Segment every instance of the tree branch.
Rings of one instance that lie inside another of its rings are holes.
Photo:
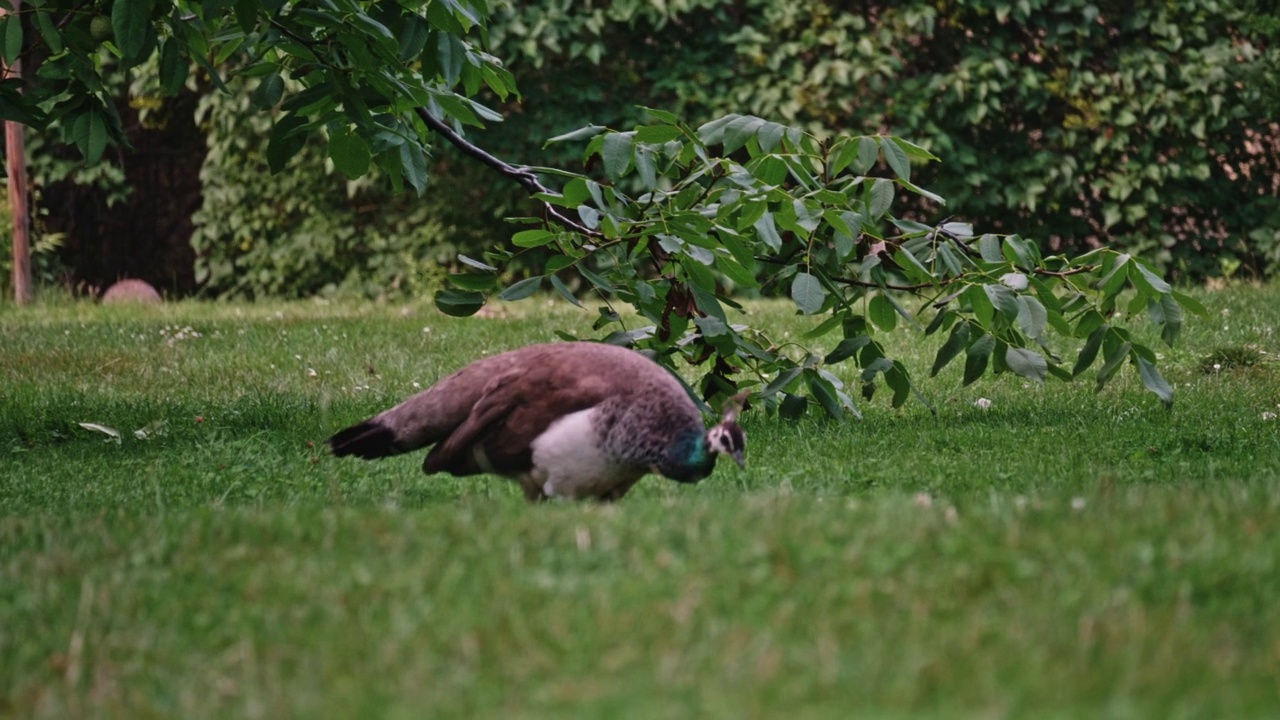
[[[513,180],[522,186],[528,194],[533,195],[540,193],[557,194],[542,183],[536,174],[526,167],[512,165],[496,157],[468,140],[446,123],[435,116],[423,106],[414,109],[421,120],[434,132],[442,137],[464,154],[471,157],[503,176]],[[544,209],[548,216],[557,222],[585,236],[597,238],[605,237],[599,231],[591,229],[564,214],[561,210],[542,200]]]

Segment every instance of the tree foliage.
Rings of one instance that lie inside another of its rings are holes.
[[[438,137],[527,190],[540,202],[540,215],[487,258],[459,258],[475,271],[453,276],[455,287],[436,296],[440,309],[461,316],[479,309],[490,290],[509,300],[529,296],[545,284],[577,305],[591,295],[604,299],[597,328],[619,327],[608,340],[646,347],[667,360],[679,356],[707,368],[700,384],[707,397],[754,385],[762,402],[787,416],[803,412],[810,397],[832,417],[856,408],[851,393],[870,397],[883,382],[898,407],[912,395],[911,374],[901,362],[887,356],[877,334],[906,324],[945,337],[932,372],[964,354],[966,383],[991,370],[1032,378],[1075,377],[1101,362],[1096,378],[1099,389],[1127,362],[1166,404],[1173,392],[1155,367],[1156,355],[1113,322],[1119,311],[1145,311],[1171,344],[1181,328],[1183,309],[1201,310],[1131,255],[1100,248],[1079,257],[1043,256],[1035,243],[1016,234],[979,233],[963,222],[921,223],[894,212],[895,206],[935,208],[943,199],[918,185],[912,172],[937,158],[926,148],[891,135],[839,135],[733,113],[694,128],[667,111],[647,110],[653,122],[619,132],[594,125],[553,139],[556,144],[584,140],[591,173],[508,164],[467,140],[461,129],[502,119],[476,99],[484,89],[500,101],[517,96],[513,77],[486,48],[488,7],[484,0],[291,2],[272,0],[182,2],[118,0],[75,5],[55,0],[28,11],[52,55],[39,69],[41,84],[25,97],[4,86],[0,115],[34,124],[55,120],[91,162],[120,134],[118,117],[100,82],[106,59],[131,68],[155,55],[162,91],[176,93],[188,75],[188,57],[220,89],[228,86],[224,74],[257,79],[249,100],[273,117],[264,156],[276,171],[319,138],[334,169],[355,180],[377,168],[399,189],[425,190],[429,141]],[[799,345],[783,348],[733,317],[731,289],[784,287],[802,314],[820,317],[806,337],[841,333],[835,350],[821,356]],[[554,250],[543,272],[504,286],[498,267],[534,247]],[[1051,332],[1085,341],[1069,370],[1055,351]],[[860,388],[846,389],[829,367],[850,360],[860,368]],[[637,328],[612,304],[629,303],[651,324]],[[7,33],[0,33],[6,57],[22,45]]]
[[[707,119],[730,112],[748,113],[798,126],[817,135],[887,133],[914,139],[946,162],[917,169],[917,182],[938,192],[982,228],[1033,235],[1055,250],[1083,252],[1100,244],[1125,249],[1185,278],[1228,273],[1243,264],[1260,276],[1280,264],[1279,144],[1274,122],[1274,78],[1280,75],[1280,46],[1265,20],[1275,13],[1268,5],[1217,0],[1140,4],[1078,0],[1052,0],[865,3],[711,0],[664,3],[624,0],[565,12],[556,2],[502,5],[492,31],[526,87],[526,105],[553,115],[546,124],[572,127],[585,105],[591,116],[622,127],[640,118],[617,111],[633,96],[686,117]],[[574,86],[589,81],[612,89],[597,94],[559,91],[558,77]]]
[[[894,199],[906,193],[940,205],[943,199],[912,183],[913,162],[936,161],[933,155],[911,142],[888,136],[841,137],[825,142],[801,129],[733,113],[693,130],[667,111],[649,110],[654,122],[623,132],[592,126],[555,138],[551,142],[586,141],[585,159],[600,166],[608,183],[566,172],[562,191],[538,196],[573,220],[532,219],[533,226],[512,236],[513,247],[489,256],[504,263],[526,248],[555,247],[544,273],[504,287],[498,296],[517,300],[547,286],[579,306],[588,297],[604,298],[596,328],[616,328],[605,340],[638,345],[710,366],[700,382],[704,396],[730,393],[746,382],[757,385],[760,399],[786,416],[804,412],[806,393],[833,417],[856,409],[853,394],[870,398],[881,385],[888,387],[894,407],[903,405],[915,390],[908,367],[887,354],[877,335],[905,325],[945,337],[930,372],[935,374],[963,354],[966,385],[991,370],[1043,381],[1050,375],[1069,380],[1099,365],[1095,379],[1098,390],[1126,363],[1133,365],[1147,388],[1170,404],[1174,393],[1156,368],[1156,354],[1112,321],[1118,312],[1145,312],[1171,345],[1180,332],[1184,309],[1203,314],[1203,309],[1129,254],[1101,248],[1077,257],[1043,256],[1035,243],[1020,236],[976,233],[968,223],[949,221],[931,226],[893,216]],[[838,345],[824,356],[795,343],[781,343],[735,321],[733,291],[760,288],[761,282],[787,291],[801,315],[815,316],[802,340],[839,335]],[[464,315],[477,310],[500,281],[495,267],[472,262],[477,272],[455,278],[458,289],[439,294],[438,303],[447,312]],[[845,388],[830,366],[854,362],[860,371],[860,387]],[[607,301],[613,297],[633,305],[648,323],[635,327]],[[1084,343],[1074,358],[1065,361],[1054,348],[1074,338]],[[570,272],[585,281],[575,293]]]

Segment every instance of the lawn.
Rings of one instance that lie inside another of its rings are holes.
[[[948,717],[1280,717],[1280,381],[1277,364],[1280,286],[1196,292],[1211,317],[1190,320],[1177,348],[1161,347],[1163,371],[1179,393],[1170,412],[1128,370],[1096,395],[1090,378],[1038,386],[1007,375],[961,387],[959,366],[925,378],[938,340],[901,330],[887,345],[911,367],[937,413],[915,403],[894,411],[883,396],[861,404],[863,420],[790,422],[747,411],[747,470],[726,463],[696,487],[647,478],[618,505],[525,504],[515,485],[493,478],[425,477],[419,454],[372,463],[328,457],[322,440],[484,353],[555,338],[556,329],[588,332],[589,313],[541,300],[511,305],[503,317],[456,320],[422,304],[174,304],[148,309],[57,303],[26,309],[0,305],[0,716],[29,717]],[[751,317],[781,338],[814,326],[781,304],[755,303]]]

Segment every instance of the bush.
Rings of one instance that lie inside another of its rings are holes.
[[[375,296],[405,292],[424,293],[437,287],[460,248],[453,242],[454,231],[438,208],[456,198],[431,196],[428,201],[406,194],[396,194],[387,178],[376,173],[351,182],[327,164],[323,139],[312,138],[284,172],[271,174],[265,152],[272,120],[250,104],[251,85],[236,81],[230,94],[211,92],[202,99],[198,117],[207,134],[209,151],[201,175],[204,188],[204,203],[194,217],[196,228],[191,241],[197,253],[196,277],[206,291],[215,295],[298,297],[320,294],[348,293]]]
[[[1079,251],[1103,244],[1140,253],[1164,269],[1185,277],[1212,276],[1243,266],[1256,275],[1273,272],[1280,257],[1280,207],[1274,179],[1280,172],[1280,150],[1263,77],[1274,76],[1280,49],[1266,46],[1266,24],[1254,23],[1247,5],[1206,0],[1138,5],[1084,0],[1027,0],[1012,4],[964,0],[943,5],[921,1],[847,9],[845,3],[699,0],[676,4],[632,0],[569,14],[546,2],[504,6],[492,29],[500,53],[511,57],[529,106],[593,104],[592,121],[617,127],[634,119],[616,116],[637,100],[697,120],[729,112],[749,113],[803,127],[814,133],[889,133],[915,139],[945,161],[921,171],[919,182],[949,199],[954,212],[978,226],[1046,238],[1051,250]],[[582,124],[565,118],[558,132]],[[585,81],[596,95],[574,90]]]

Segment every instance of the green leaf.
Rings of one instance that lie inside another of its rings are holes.
[[[793,280],[791,288],[791,297],[804,314],[813,314],[821,310],[827,295],[826,291],[816,277],[806,272],[798,272]]]
[[[328,147],[329,155],[337,169],[349,178],[354,179],[361,177],[368,172],[371,159],[370,148],[364,139],[344,125],[340,125],[330,131]]]
[[[765,153],[772,153],[777,147],[783,136],[787,130],[787,127],[775,122],[766,122],[759,130],[757,134],[757,140],[760,146],[761,151]]]
[[[1003,262],[1004,258],[1002,250],[1002,244],[999,238],[995,235],[989,233],[982,235],[979,239],[979,251],[981,256],[984,261],[998,263]]]
[[[434,300],[438,309],[447,315],[458,317],[466,317],[472,315],[480,309],[486,302],[481,292],[447,289],[435,293]]]
[[[642,109],[658,122],[670,125],[677,125],[680,119],[673,113],[667,111],[645,106],[638,106]]]
[[[984,291],[994,308],[1011,321],[1016,320],[1020,311],[1019,299],[1012,290],[1001,284],[992,283],[983,286]]]
[[[686,268],[695,267],[701,272],[707,273],[704,279],[700,277],[698,282],[692,282],[687,286],[694,297],[697,307],[707,314],[716,317],[728,325],[728,320],[724,310],[714,294],[714,280],[706,269],[700,263],[687,263]]]
[[[808,406],[808,402],[805,397],[788,393],[784,393],[784,397],[778,407],[778,412],[779,416],[785,419],[797,419],[802,417]]]
[[[734,119],[725,125],[722,141],[723,149],[726,154],[731,153],[745,145],[756,133],[765,122],[762,118],[751,116],[741,116]]]
[[[775,252],[780,251],[782,246],[782,239],[778,232],[772,213],[766,212],[754,223],[754,227],[757,232],[759,239],[771,250]]]
[[[1048,313],[1044,305],[1034,297],[1026,295],[1020,295],[1016,298],[1019,305],[1017,320],[1019,327],[1026,336],[1032,339],[1039,339],[1043,334],[1048,322]]]
[[[1148,296],[1169,294],[1173,289],[1170,285],[1140,262],[1135,260],[1129,263],[1129,279]]]
[[[847,137],[842,137],[832,147],[829,157],[830,166],[828,170],[829,177],[835,177],[852,164],[858,157],[859,145],[856,139]]]
[[[910,181],[910,162],[905,150],[889,137],[880,137],[880,144],[887,162],[897,177],[906,181]]]
[[[500,299],[508,301],[514,301],[526,298],[537,292],[541,285],[543,278],[542,276],[534,276],[519,281],[504,289],[499,295]]]
[[[981,377],[986,370],[990,356],[996,345],[996,339],[990,334],[984,334],[970,345],[966,351],[966,361],[963,380],[963,384],[967,386]]]
[[[555,254],[548,258],[542,269],[544,274],[553,274],[558,272],[573,265],[577,261],[571,256],[567,255]]]
[[[879,155],[879,144],[875,137],[867,136],[858,137],[857,143],[858,147],[857,161],[853,168],[856,173],[860,175],[865,175],[874,165]]]
[[[1075,337],[1080,338],[1089,336],[1098,328],[1103,326],[1106,322],[1104,316],[1095,310],[1089,308],[1081,317],[1076,326],[1074,333]]]
[[[251,102],[260,109],[267,109],[272,108],[280,102],[284,89],[284,82],[278,72],[273,71],[261,80],[250,96]],[[166,44],[166,50],[175,44],[171,41]]]
[[[717,317],[712,316],[696,317],[693,322],[700,330],[702,335],[706,337],[717,337],[729,334],[730,330],[726,323]]]
[[[1174,399],[1174,393],[1173,389],[1160,373],[1156,365],[1141,355],[1136,355],[1135,359],[1142,382],[1147,389],[1157,395],[1166,407],[1171,407]]]
[[[864,357],[864,366],[861,373],[861,378],[864,383],[868,383],[872,381],[876,374],[889,371],[894,365],[893,361],[883,356],[879,356],[866,363]]]
[[[773,395],[782,390],[792,383],[802,372],[803,368],[796,366],[791,366],[780,371],[777,377],[769,383],[762,391],[762,395],[766,397]]]
[[[873,220],[878,220],[889,210],[892,205],[894,197],[894,182],[884,178],[875,178],[870,191],[869,212]]]
[[[96,164],[101,158],[106,146],[108,137],[106,123],[102,110],[96,106],[91,106],[82,114],[76,117],[72,124],[72,139],[85,158],[86,163],[90,165]]]
[[[605,171],[609,178],[615,182],[623,176],[631,164],[632,156],[632,147],[633,133],[610,133],[604,137],[602,156]]]
[[[926,268],[915,255],[904,247],[900,246],[893,252],[894,259],[910,281],[917,283],[931,282],[935,279],[933,273]]]
[[[466,62],[466,50],[460,37],[452,33],[442,32],[437,34],[438,40],[437,57],[439,65],[439,73],[446,88],[451,88],[457,83],[461,76],[463,67]]]
[[[1161,327],[1162,340],[1169,346],[1173,346],[1180,332],[1183,322],[1182,308],[1171,294],[1163,294],[1157,299],[1153,298],[1148,301],[1148,313],[1153,323]]]
[[[753,175],[766,185],[775,186],[781,185],[786,181],[789,171],[787,163],[776,155],[767,155],[756,159],[748,164],[748,168]]]
[[[20,55],[23,47],[23,32],[21,16],[16,14],[4,17],[4,31],[3,35],[4,41],[3,58],[6,66],[11,66]]]
[[[269,141],[266,153],[269,168],[272,173],[279,173],[290,160],[300,152],[306,141],[304,133],[298,131],[307,124],[307,119],[298,115],[290,113],[279,118],[272,127],[268,137]]]
[[[824,363],[829,365],[841,362],[856,355],[858,351],[872,342],[872,337],[865,335],[861,335],[853,337],[846,338],[839,343],[824,359]]]
[[[1172,297],[1185,309],[1202,318],[1208,318],[1208,311],[1200,302],[1189,296],[1175,290],[1171,292]]]
[[[48,13],[42,9],[36,12],[36,23],[40,33],[50,53],[54,55],[60,54],[63,49],[63,44],[61,35],[57,29]],[[6,41],[6,48],[9,46]]]
[[[539,247],[550,243],[556,239],[556,233],[543,229],[531,229],[518,232],[512,235],[511,242],[514,246],[526,248]]]
[[[1047,361],[1040,353],[1027,349],[1010,346],[1005,354],[1005,361],[1008,366],[1015,374],[1032,379],[1038,382],[1043,382],[1047,372]]]
[[[968,322],[957,322],[952,328],[950,336],[938,352],[929,376],[935,376],[953,360],[968,344],[970,333],[970,326]]]
[[[708,122],[699,127],[696,132],[698,136],[705,145],[712,145],[720,143],[724,136],[725,128],[729,123],[742,116],[736,113],[731,113]]]
[[[422,147],[415,143],[406,142],[400,145],[399,150],[404,177],[409,181],[419,195],[423,193],[427,186],[427,159]]]
[[[899,361],[894,361],[889,369],[884,372],[885,382],[893,392],[891,403],[892,407],[897,408],[902,407],[911,391],[911,382],[905,366]]]
[[[891,138],[909,157],[931,161],[938,161],[941,159],[922,147],[896,136]]]
[[[486,291],[492,289],[497,279],[494,274],[458,273],[451,273],[447,276],[450,284],[463,290],[478,291]]]
[[[554,274],[549,274],[548,277],[553,288],[572,304],[578,307],[582,308],[583,306],[566,285]]]
[[[418,57],[425,47],[430,35],[430,25],[421,16],[414,14],[405,14],[404,23],[398,37],[398,46],[397,57],[402,62],[408,62]],[[491,82],[490,87],[501,79],[497,76],[491,76],[487,74],[485,79]],[[506,95],[495,88],[493,89],[500,95]]]
[[[755,275],[732,258],[717,254],[715,262],[716,267],[739,288],[752,288],[757,286]]]
[[[847,315],[843,313],[833,312],[824,320],[815,327],[805,332],[802,337],[807,340],[815,339],[826,335],[844,324],[847,319]]]
[[[1107,297],[1113,296],[1120,292],[1128,275],[1125,269],[1131,258],[1129,254],[1122,254],[1116,258],[1109,272],[1098,281],[1098,285]]]
[[[577,271],[594,286],[602,292],[609,295],[615,294],[617,291],[613,285],[603,277],[585,267],[579,266]]]
[[[894,330],[896,326],[897,313],[889,299],[881,292],[870,299],[868,307],[868,316],[874,324],[886,332]]]
[[[645,126],[637,127],[635,131],[635,139],[639,142],[657,144],[661,144],[684,137],[683,129],[675,125],[651,125]]]
[[[824,410],[829,417],[836,420],[843,420],[845,416],[844,408],[838,398],[838,390],[830,381],[823,377],[815,369],[804,369],[804,378],[814,398]]]
[[[544,144],[544,148],[554,143],[583,140],[593,138],[605,131],[607,131],[607,127],[596,125],[589,125],[573,131],[548,139]]]
[[[1130,342],[1126,341],[1115,346],[1107,356],[1103,366],[1100,370],[1097,379],[1095,391],[1100,392],[1108,381],[1118,369],[1123,361],[1129,356],[1132,345]]]
[[[146,39],[149,23],[150,3],[146,0],[115,0],[112,5],[111,20],[115,45],[121,52],[124,59],[131,65],[143,59],[140,55],[146,46]]]
[[[1105,324],[1093,330],[1080,352],[1072,372],[1072,378],[1077,377],[1092,365],[1102,344],[1103,339],[1109,329]]]
[[[969,302],[974,316],[983,329],[992,329],[994,322],[995,310],[988,295],[985,290],[985,286],[971,285],[962,292],[963,298]]]
[[[256,25],[259,3],[255,0],[236,0],[234,10],[238,25],[244,33],[248,33],[252,32]]]
[[[634,155],[635,168],[645,189],[651,191],[657,188],[657,179],[656,166],[653,152],[648,147],[640,146],[636,146]]]
[[[498,272],[498,268],[483,262],[469,257],[463,254],[458,254],[458,260],[463,263],[463,264],[476,269],[486,272],[494,273]]]
[[[162,92],[169,97],[176,96],[184,86],[189,72],[189,62],[182,56],[179,42],[174,38],[170,38],[163,43],[160,54],[158,73]]]

